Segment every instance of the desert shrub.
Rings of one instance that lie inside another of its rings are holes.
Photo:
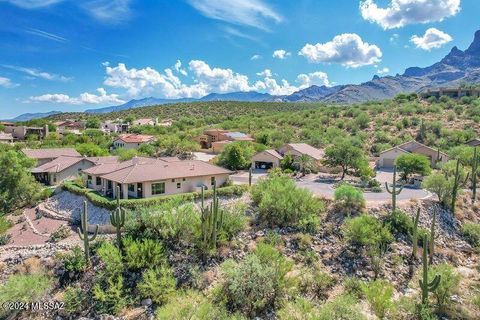
[[[411,153],[403,154],[398,157],[395,162],[402,178],[406,182],[410,175],[414,174],[418,174],[426,176],[426,175],[430,174],[431,170],[430,162],[426,156],[419,154]]]
[[[336,206],[343,211],[345,211],[350,214],[352,213],[361,211],[365,205],[365,201],[362,190],[347,184],[343,184],[335,189],[334,198]]]
[[[156,319],[160,320],[167,319],[175,320],[194,319],[214,319],[218,320],[237,319],[241,317],[226,313],[226,310],[214,304],[210,301],[201,293],[193,291],[188,291],[186,292],[180,293],[170,298],[168,302],[156,310]]]
[[[448,204],[451,198],[451,194],[452,188],[451,184],[447,178],[443,173],[433,173],[425,178],[422,183],[422,187],[427,190],[437,195],[438,200],[441,204],[446,205]]]
[[[263,241],[267,244],[275,247],[276,246],[281,245],[283,244],[283,240],[281,235],[278,233],[274,231],[270,230],[269,229],[266,233]]]
[[[114,276],[122,274],[124,270],[124,267],[121,254],[117,247],[111,242],[102,242],[100,246],[96,252],[98,256],[103,263],[103,272],[106,277]]]
[[[39,272],[32,274],[16,274],[9,276],[4,284],[0,288],[0,304],[8,302],[22,302],[24,303],[38,301],[50,290],[52,283],[52,279],[43,272]],[[2,309],[0,312],[0,316],[4,315],[9,314],[11,310]]]
[[[344,290],[346,294],[351,295],[357,298],[359,298],[363,297],[363,289],[364,281],[356,277],[348,277],[344,282]]]
[[[246,209],[246,205],[241,203],[237,203],[228,207],[223,208],[223,222],[220,230],[219,231],[219,239],[224,240],[230,241],[235,235],[244,230],[247,224],[248,220],[247,216],[245,214]]]
[[[67,288],[64,293],[63,297],[64,307],[66,312],[70,315],[75,315],[81,312],[86,309],[87,295],[81,287],[77,286],[73,287],[73,286]]]
[[[465,223],[462,227],[462,234],[466,239],[472,246],[476,247],[480,246],[480,224],[472,223]]]
[[[340,319],[345,320],[366,320],[366,318],[361,312],[357,304],[357,300],[353,296],[347,295],[341,295],[330,301],[324,304],[320,309],[315,319],[322,320]]]
[[[281,309],[276,312],[279,320],[311,320],[315,319],[315,316],[318,311],[315,306],[312,302],[302,297],[298,297],[293,301],[289,301],[284,304]]]
[[[393,296],[394,288],[388,281],[384,280],[377,280],[367,283],[362,286],[363,292],[365,296],[376,316],[381,319],[385,318],[389,310],[393,308],[393,304],[392,300]]]
[[[443,312],[448,305],[452,303],[451,296],[457,292],[461,278],[460,274],[455,271],[454,267],[446,263],[434,266],[429,269],[429,278],[433,279],[437,275],[441,275],[441,280],[439,285],[433,293],[434,298],[435,297],[438,309]]]
[[[59,258],[63,265],[63,269],[70,274],[70,278],[77,274],[84,271],[86,267],[86,262],[84,257],[84,253],[82,251],[79,246],[75,246],[72,251],[64,254],[59,254]]]
[[[69,227],[65,225],[62,225],[54,231],[50,236],[50,241],[55,242],[68,238],[71,232],[70,228]]]
[[[389,226],[391,231],[393,232],[397,232],[397,233],[409,235],[413,229],[413,222],[411,218],[406,214],[400,210],[396,210],[389,215],[385,221],[388,226]]]
[[[218,164],[227,168],[231,170],[248,169],[250,165],[252,156],[255,154],[255,150],[250,142],[239,142],[229,143],[218,157]]]
[[[300,277],[300,289],[303,293],[314,296],[319,299],[326,299],[328,296],[328,289],[334,286],[335,280],[332,276],[325,272],[316,268],[308,268],[303,271]]]
[[[145,270],[142,275],[142,280],[138,283],[137,287],[139,291],[142,298],[151,298],[153,302],[154,302],[160,305],[165,303],[170,296],[175,292],[176,281],[173,275],[173,271],[167,266],[163,265],[152,268]]]
[[[381,221],[374,217],[366,214],[363,214],[357,217],[346,220],[343,230],[343,234],[346,240],[353,245],[362,246],[376,247],[391,243],[394,240],[388,228],[382,225]]]
[[[137,240],[128,237],[123,240],[124,248],[124,256],[125,264],[128,268],[133,269],[138,269],[147,268],[153,266],[157,266],[165,263],[166,259],[165,256],[164,249],[160,242],[151,239]]]
[[[311,232],[318,228],[320,221],[319,215],[324,209],[323,202],[313,197],[312,193],[305,189],[298,188],[295,184],[293,180],[285,176],[270,176],[256,184],[252,189],[252,199],[258,207],[258,218],[260,222],[272,227],[294,226],[303,231]]]
[[[284,258],[277,250],[270,246],[260,243],[255,252],[248,255],[241,262],[237,263],[232,260],[228,260],[222,264],[222,271],[225,280],[220,294],[226,305],[234,311],[238,311],[247,316],[251,317],[261,314],[270,308],[274,307],[278,300],[283,297],[288,287],[288,280],[285,276],[292,269],[292,263]]]
[[[127,301],[124,296],[123,283],[124,280],[122,275],[114,275],[108,277],[101,283],[95,283],[93,290],[93,298],[95,301],[95,308],[99,314],[104,314],[102,313],[117,315],[127,305]]]
[[[0,235],[3,234],[13,225],[11,221],[10,221],[4,216],[0,213]]]
[[[0,234],[0,246],[2,246],[8,244],[10,242],[11,236],[10,234]]]

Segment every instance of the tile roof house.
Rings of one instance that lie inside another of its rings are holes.
[[[433,168],[437,163],[437,162],[446,163],[449,159],[448,155],[438,150],[434,149],[414,140],[409,141],[389,149],[382,151],[379,156],[377,163],[377,166],[381,168],[386,168],[390,169],[394,167],[395,161],[400,155],[405,154],[412,153],[421,154],[427,157],[430,161]]]
[[[283,146],[279,151],[280,154],[284,156],[287,154],[291,154],[294,157],[303,155],[307,155],[313,159],[313,160],[318,161],[322,160],[324,156],[324,151],[320,149],[318,149],[308,144],[304,143],[288,143]]]
[[[212,149],[213,152],[216,153],[223,151],[224,146],[229,143],[235,141],[255,141],[250,135],[240,132],[231,132],[227,130],[219,129],[209,129],[205,130],[203,134],[194,139],[200,144],[202,149]]]
[[[14,138],[11,133],[6,133],[0,132],[0,143],[12,143],[14,142]]]
[[[40,166],[57,158],[62,156],[75,157],[79,157],[81,156],[75,149],[71,148],[47,148],[45,149],[23,149],[22,151],[28,158],[35,159],[37,162],[36,166]]]
[[[156,124],[157,123],[157,119],[146,118],[143,118],[135,120],[132,123],[132,125],[137,126],[143,126],[148,125],[152,126]]]
[[[136,149],[138,148],[143,144],[150,143],[155,141],[155,137],[150,135],[130,134],[120,134],[113,142],[113,147],[116,148]]]
[[[155,158],[135,157],[130,160],[115,164],[103,164],[83,170],[86,176],[87,186],[98,191],[107,196],[115,197],[116,186],[120,186],[121,198],[125,199],[130,198],[147,198],[155,196],[190,192],[197,191],[202,185],[210,189],[214,181],[219,186],[223,185],[228,179],[228,177],[232,172],[223,168],[212,165],[202,161],[194,160],[181,160],[173,158]]]
[[[266,150],[256,153],[252,158],[252,169],[268,170],[274,168],[280,167],[280,161],[284,158],[277,151],[270,149],[271,150]]]

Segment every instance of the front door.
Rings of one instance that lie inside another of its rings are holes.
[[[138,183],[137,186],[137,198],[143,198],[143,187],[142,183]]]

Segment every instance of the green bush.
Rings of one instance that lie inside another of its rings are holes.
[[[387,218],[385,222],[386,222],[392,232],[396,232],[401,234],[410,235],[413,229],[413,222],[411,218],[406,214],[399,210],[392,212]]]
[[[480,245],[480,224],[472,223],[467,223],[462,226],[462,234],[470,244],[474,247],[479,247]]]
[[[303,271],[300,277],[300,288],[303,293],[308,294],[312,294],[319,299],[326,299],[328,296],[328,290],[335,285],[335,280],[332,276],[325,272],[316,268],[308,268]]]
[[[230,315],[226,311],[226,310],[214,304],[210,301],[201,293],[193,291],[186,291],[178,294],[169,299],[169,301],[164,305],[156,310],[156,319],[160,320],[167,319],[173,320],[196,319],[200,320],[205,319],[225,320],[230,319],[240,319],[240,316]]]
[[[315,319],[322,320],[342,319],[343,320],[366,320],[366,317],[362,313],[357,304],[357,300],[353,296],[347,295],[341,295],[330,301],[326,303],[322,306]]]
[[[388,228],[382,225],[381,221],[374,217],[366,214],[357,217],[346,220],[343,229],[343,234],[346,240],[353,245],[372,247],[378,247],[393,242],[393,237]]]
[[[445,311],[445,308],[452,303],[451,297],[458,292],[459,284],[461,279],[461,275],[456,272],[453,266],[446,263],[442,263],[444,264],[437,265],[430,268],[428,273],[429,279],[433,279],[436,275],[440,275],[441,280],[437,289],[433,292],[433,296],[435,297],[438,309],[442,312]]]
[[[99,314],[111,314],[115,315],[119,314],[122,310],[127,304],[126,298],[124,297],[123,282],[124,281],[123,276],[119,275],[113,275],[115,276],[110,276],[102,283],[95,283],[93,290],[93,298],[95,301],[95,308]]]
[[[117,247],[111,242],[102,242],[96,253],[104,265],[104,276],[107,277],[120,275],[124,272],[124,267],[121,254]]]
[[[71,232],[71,230],[68,226],[64,225],[62,225],[54,231],[50,236],[50,241],[55,242],[68,238]]]
[[[145,270],[142,275],[142,280],[138,283],[137,287],[142,298],[151,298],[153,302],[160,305],[165,303],[168,299],[175,291],[176,281],[170,268],[164,265],[163,265]]]
[[[232,240],[234,236],[245,229],[247,224],[248,220],[247,216],[245,215],[246,209],[246,205],[241,203],[237,203],[228,207],[223,208],[223,223],[221,228],[219,232],[219,239],[228,241]]]
[[[324,206],[323,202],[315,198],[309,190],[299,188],[295,185],[294,181],[285,176],[279,175],[274,175],[262,180],[252,188],[252,198],[255,204],[258,205],[258,221],[272,227],[294,226],[303,231],[312,232],[317,229],[320,223],[319,215],[324,211]]]
[[[11,236],[10,234],[0,234],[0,246],[2,246],[8,244],[10,242]]]
[[[361,190],[353,186],[346,184],[342,184],[335,189],[334,196],[334,200],[337,207],[351,214],[352,213],[361,211],[365,206],[365,200],[363,194]]]
[[[364,281],[356,277],[348,277],[344,282],[344,290],[346,294],[351,295],[359,299],[363,297],[363,291]]]
[[[68,287],[65,291],[63,297],[64,306],[65,310],[69,315],[73,316],[78,314],[86,309],[87,295],[81,287],[77,286],[73,287]]]
[[[73,275],[84,271],[86,267],[86,262],[84,257],[84,253],[82,251],[79,246],[75,246],[70,253],[62,254],[59,257],[62,263],[65,270]]]
[[[166,259],[164,249],[161,243],[152,239],[135,240],[130,237],[126,237],[123,242],[124,248],[124,257],[125,265],[129,268],[139,270],[137,269],[149,268],[153,266],[159,266],[166,263]]]
[[[362,286],[364,295],[369,303],[376,316],[381,319],[385,318],[389,310],[393,309],[394,305],[392,300],[394,291],[394,287],[388,281],[384,280],[377,280],[367,283]]]
[[[279,320],[312,320],[316,319],[316,315],[318,311],[315,306],[312,302],[302,297],[296,297],[294,301],[287,301],[282,307],[282,308],[277,311],[277,315]]]
[[[260,315],[270,308],[274,307],[278,300],[283,297],[288,287],[288,281],[285,276],[292,269],[292,263],[288,261],[274,248],[261,243],[254,252],[246,256],[245,259],[238,263],[232,260],[228,260],[222,264],[222,272],[224,277],[224,281],[220,296],[233,311],[238,311],[247,316],[252,317]]]
[[[4,215],[3,217],[0,213],[0,235],[4,234],[9,228],[13,225],[11,221],[9,221]]]

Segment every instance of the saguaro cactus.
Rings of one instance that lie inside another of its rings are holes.
[[[202,186],[201,193],[201,223],[203,243],[206,249],[216,249],[218,233],[223,224],[223,210],[219,210],[219,201],[217,195],[216,184],[214,184],[213,189],[213,198],[211,204],[205,207],[204,202],[204,189]]]
[[[112,212],[110,214],[110,221],[112,225],[116,228],[117,240],[117,245],[120,250],[122,248],[121,233],[121,229],[124,225],[125,224],[125,220],[126,210],[120,206],[120,188],[121,187],[117,186],[116,199],[116,209]]]
[[[437,148],[437,153],[435,163],[435,167],[438,168],[439,166],[438,164],[443,160],[443,156],[441,156],[441,153],[439,148]]]
[[[431,264],[433,263],[434,249],[435,233],[436,214],[436,211],[433,212],[432,222],[430,230],[430,234],[429,251],[429,263]]]
[[[452,214],[455,215],[456,204],[458,193],[458,191],[461,185],[465,184],[468,181],[469,175],[468,173],[465,179],[461,179],[460,166],[460,161],[461,160],[457,159],[456,168],[454,177],[454,181],[452,189],[452,199],[451,206]]]
[[[396,197],[400,194],[403,189],[403,185],[401,186],[397,186],[396,175],[397,171],[396,166],[394,166],[393,177],[392,189],[390,189],[387,182],[385,182],[385,185],[386,191],[392,195],[392,212],[395,212],[396,210]]]
[[[435,291],[439,285],[441,280],[441,275],[436,275],[432,281],[428,283],[428,262],[427,258],[428,244],[428,238],[425,234],[424,239],[423,251],[422,262],[423,266],[422,279],[419,280],[419,284],[421,289],[422,295],[422,304],[427,306],[428,302],[428,297],[429,293]]]
[[[413,223],[412,236],[412,259],[416,259],[417,255],[418,245],[418,226],[420,214],[420,208],[418,208],[417,211],[415,218],[412,218]]]
[[[85,259],[87,264],[90,264],[89,243],[95,240],[98,233],[98,230],[99,226],[97,223],[95,230],[95,231],[92,236],[89,237],[88,232],[88,214],[87,203],[88,202],[84,201],[84,207],[83,211],[81,215],[81,228],[79,227],[77,228],[77,232],[81,240],[83,240],[84,244]]]
[[[249,168],[249,172],[248,181],[250,187],[252,184],[252,168]]]
[[[472,188],[472,203],[475,203],[476,199],[476,192],[477,178],[478,168],[479,156],[477,153],[477,149],[475,146],[474,150],[474,154],[473,159],[471,176]]]

